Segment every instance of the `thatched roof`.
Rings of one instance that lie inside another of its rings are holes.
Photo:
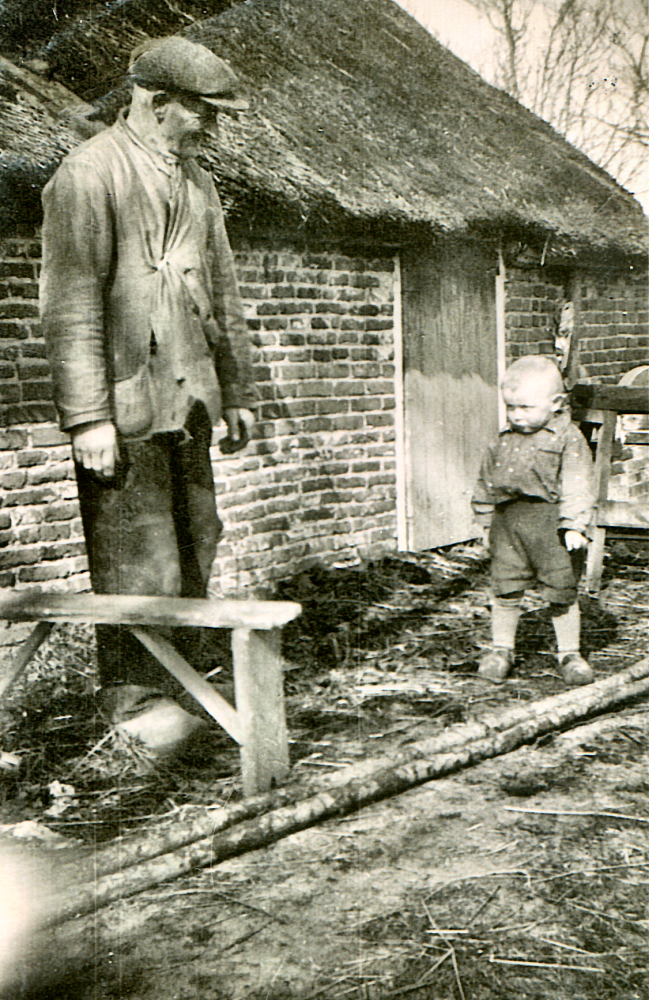
[[[434,232],[455,232],[487,226],[492,230],[523,227],[554,236],[553,243],[634,253],[646,251],[646,220],[638,203],[607,174],[509,96],[487,84],[390,0],[248,0],[233,4],[216,16],[194,22],[183,33],[220,53],[242,77],[253,100],[252,111],[221,122],[219,136],[207,149],[206,159],[235,203],[256,196],[293,209],[301,218],[339,213],[348,218],[394,224],[424,223]],[[109,37],[105,92],[114,88],[115,64],[125,65],[128,46],[117,56],[124,35],[133,40],[133,21],[127,30],[106,16],[103,32],[94,25],[84,44],[97,47],[97,66],[101,66],[101,38]],[[63,51],[63,36],[54,37],[40,55]],[[109,109],[123,91],[119,88],[98,104]],[[133,11],[134,0],[103,9]],[[82,29],[73,23],[64,34],[68,40]],[[63,79],[66,62],[59,58],[58,76]],[[101,88],[101,73],[95,76],[95,95]],[[0,142],[5,130],[0,106]]]

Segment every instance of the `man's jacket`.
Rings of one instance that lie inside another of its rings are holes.
[[[211,178],[193,159],[180,161],[162,156],[141,142],[123,119],[68,154],[44,190],[43,262],[41,284],[41,310],[62,429],[69,430],[92,421],[114,421],[124,437],[145,438],[155,432],[181,429],[195,401],[202,400],[215,424],[223,407],[250,406],[254,400],[248,336],[220,202]]]

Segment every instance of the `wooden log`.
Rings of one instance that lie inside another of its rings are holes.
[[[561,712],[577,705],[576,719],[600,711],[636,695],[633,685],[649,676],[649,657],[618,673],[587,686],[568,690],[541,700],[525,703],[501,713],[485,715],[481,720],[449,727],[438,735],[409,745],[406,751],[369,758],[357,764],[322,777],[317,790],[325,790],[355,780],[363,780],[368,776],[387,767],[400,767],[411,759],[430,758],[453,751],[467,744],[505,731],[554,710]],[[252,819],[274,809],[293,804],[312,795],[312,790],[288,787],[250,798],[227,807],[219,806],[194,810],[186,819],[163,820],[155,825],[118,839],[93,854],[87,863],[74,861],[79,881],[118,872],[163,854],[179,850],[193,842],[225,830],[234,825]]]
[[[53,924],[91,912],[118,899],[134,895],[163,881],[183,875],[201,867],[217,864],[229,857],[268,845],[283,837],[330,818],[347,814],[361,807],[400,793],[425,782],[510,751],[548,732],[568,726],[576,721],[620,703],[649,694],[649,656],[612,677],[516,709],[499,718],[494,716],[492,727],[486,719],[487,735],[432,756],[429,751],[433,741],[424,741],[412,748],[410,758],[395,764],[393,759],[383,759],[369,772],[359,777],[354,776],[303,800],[286,805],[151,859],[97,878],[53,899],[48,923]],[[101,851],[97,860],[101,867]]]

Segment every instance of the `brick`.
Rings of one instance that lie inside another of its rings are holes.
[[[0,385],[0,403],[16,403],[21,399],[20,385],[17,383],[5,383]]]
[[[21,489],[26,484],[27,478],[27,473],[24,471],[11,471],[0,476],[0,488],[7,490]]]
[[[4,300],[0,302],[0,318],[20,319],[21,318],[37,318],[39,314],[39,308],[37,303],[14,300]]]
[[[74,472],[74,467],[72,461],[62,463],[41,465],[29,469],[27,475],[27,480],[30,485],[39,485],[45,483],[53,483],[68,480],[72,481],[75,477]]]
[[[394,322],[390,319],[367,319],[365,322],[365,329],[368,331],[385,331],[394,329]]]
[[[43,517],[44,521],[48,522],[63,521],[69,520],[75,517],[78,517],[79,511],[78,503],[73,501],[65,503],[54,503],[49,505],[44,512]]]
[[[33,446],[38,446],[47,447],[63,445],[69,445],[70,441],[69,435],[61,431],[55,426],[42,426],[31,429],[31,438]]]
[[[366,415],[366,422],[370,427],[391,426],[394,421],[394,417],[393,413],[386,413],[380,414],[372,413]]]
[[[0,552],[0,569],[12,569],[21,566],[29,566],[37,564],[41,557],[41,551],[39,547],[23,547],[15,546],[10,549]]]
[[[10,430],[0,430],[0,449],[5,450],[3,449],[19,450],[27,447],[28,443],[28,435],[26,430],[12,429]]]
[[[30,263],[17,261],[0,261],[0,278],[34,278],[34,268]]]
[[[41,559],[44,561],[58,560],[67,556],[75,556],[85,554],[85,545],[83,541],[79,540],[72,540],[43,546],[42,549]]]
[[[8,282],[8,291],[10,296],[18,298],[38,300],[39,294],[39,289],[38,284],[34,279],[13,280]]]
[[[301,513],[301,520],[305,522],[311,522],[323,520],[329,520],[334,517],[334,513],[330,508],[322,507],[306,510]]]
[[[69,558],[50,563],[51,564],[20,568],[17,573],[17,577],[20,582],[43,582],[60,578],[65,578],[77,569],[75,562],[72,558]]]
[[[19,363],[18,368],[20,380],[41,379],[45,379],[49,378],[51,372],[49,363],[45,360],[35,359],[26,363]],[[44,345],[36,345],[39,349],[44,348]],[[24,345],[25,348],[32,345]]]

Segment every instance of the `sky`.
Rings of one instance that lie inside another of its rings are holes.
[[[399,5],[419,21],[443,44],[480,74],[488,82],[493,83],[495,68],[493,54],[496,44],[496,34],[485,15],[481,13],[467,0],[395,0]],[[647,168],[634,184],[629,186],[643,206],[645,213],[649,214],[649,163]],[[538,10],[540,18],[542,9],[540,4]]]
[[[443,44],[471,66],[490,82],[492,81],[493,63],[491,53],[495,40],[495,33],[487,18],[472,5],[464,0],[395,0],[399,5],[423,24]]]

